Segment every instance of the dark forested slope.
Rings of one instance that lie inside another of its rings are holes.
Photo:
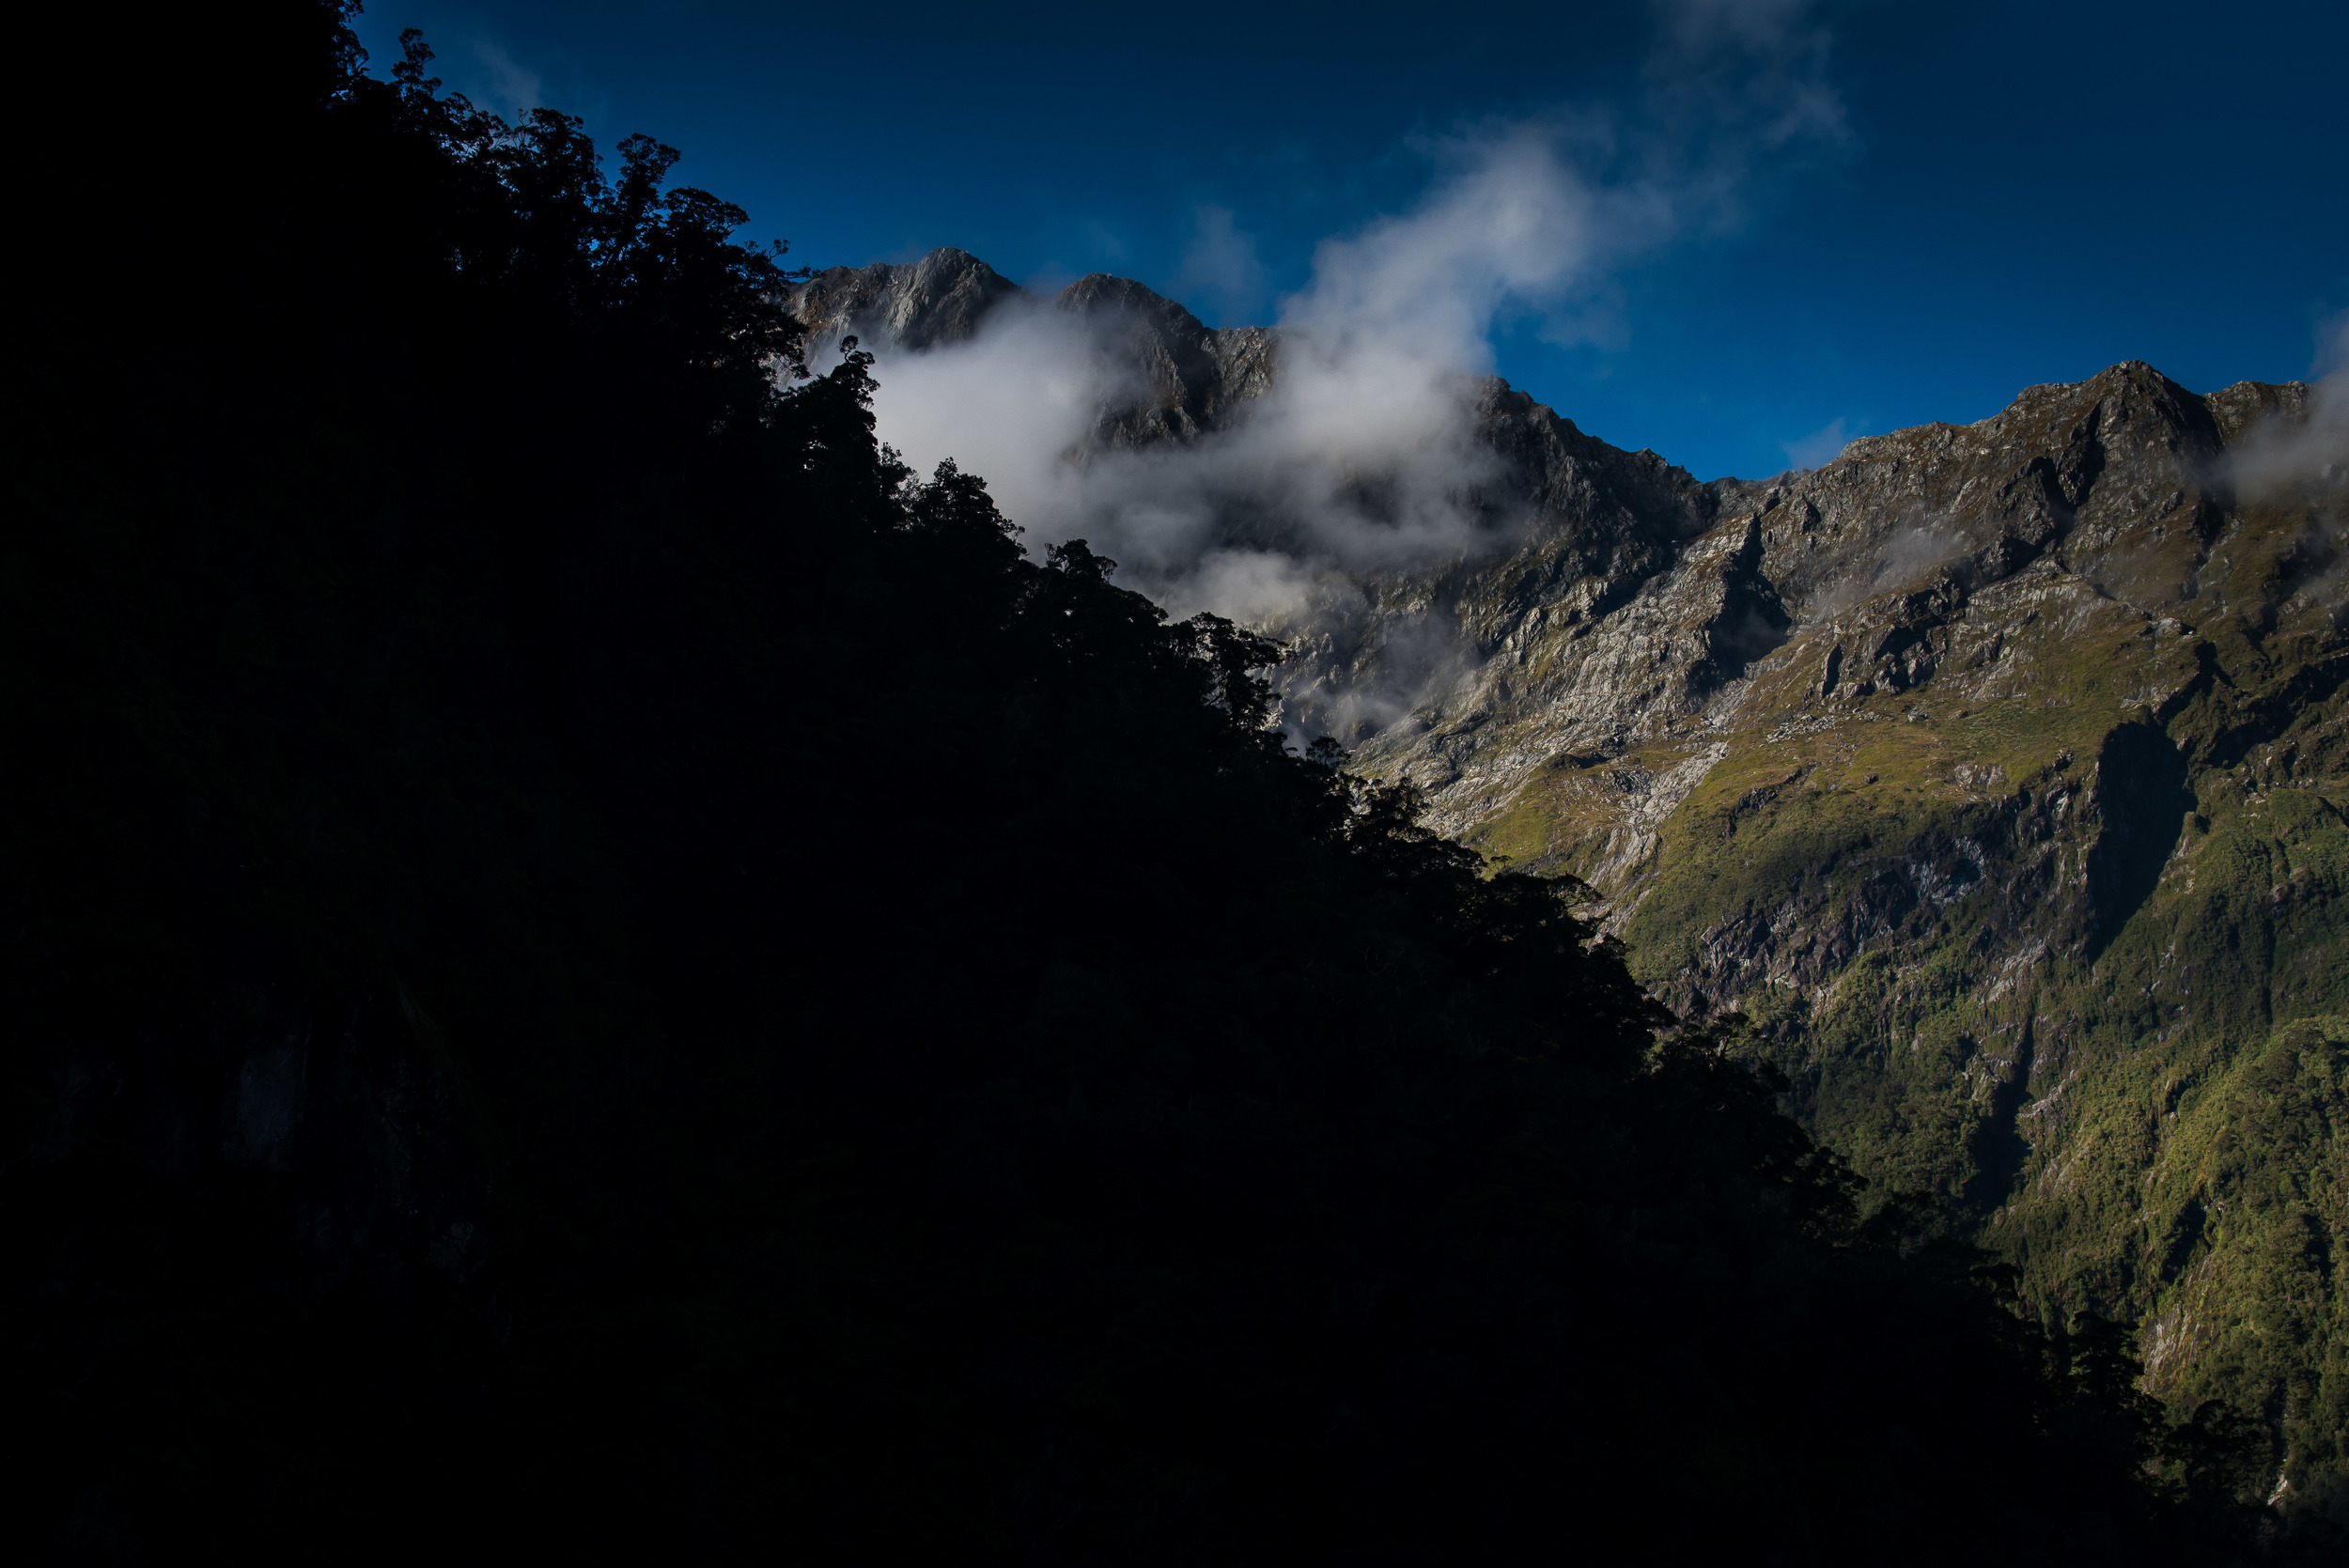
[[[0,1346],[17,1431],[9,1528],[32,1551],[107,1560],[405,1555],[459,1539],[548,1554],[1127,1561],[2208,1560],[2250,1550],[2263,1456],[2216,1405],[2184,1430],[2153,1418],[2108,1331],[2042,1335],[1960,1251],[1912,1243],[1896,1205],[1860,1226],[1853,1189],[1711,1032],[1669,1023],[1550,883],[1499,875],[1414,827],[1409,794],[1362,785],[1266,731],[1268,644],[1211,618],[1173,626],[1080,544],[1032,562],[971,475],[909,476],[874,441],[859,358],[803,377],[776,259],[733,244],[739,211],[662,181],[670,153],[631,138],[609,179],[575,123],[545,113],[512,132],[436,93],[418,50],[388,83],[366,77],[336,13],[288,4],[117,46],[125,109],[35,181],[33,207],[57,217],[8,335],[7,529],[0,540],[0,972],[8,1017]]]

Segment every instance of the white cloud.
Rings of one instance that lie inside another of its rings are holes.
[[[879,434],[925,473],[948,457],[987,480],[1002,509],[1047,543],[1075,536],[1064,524],[1076,505],[1082,477],[1070,459],[1103,409],[1134,394],[1134,369],[1108,339],[1073,317],[1030,300],[1003,301],[988,318],[986,331],[971,341],[924,353],[894,352],[880,347]]]
[[[2310,389],[2304,418],[2264,420],[2230,452],[2225,474],[2245,501],[2265,501],[2310,490],[2337,490],[2349,481],[2349,312],[2322,324],[2311,369],[2319,378]]]

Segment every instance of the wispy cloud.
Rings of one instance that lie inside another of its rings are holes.
[[[1849,138],[1850,128],[1843,100],[1828,73],[1834,38],[1818,15],[1814,0],[1653,0],[1669,44],[1652,56],[1646,72],[1656,97],[1685,105],[1700,98],[1706,101],[1702,115],[1714,133],[1745,137],[1755,152],[1770,151],[1800,140],[1833,146]]]
[[[1105,222],[1096,219],[1085,225],[1085,241],[1092,254],[1101,258],[1113,262],[1121,261],[1129,254],[1129,248],[1126,241]]]
[[[1194,210],[1194,232],[1182,256],[1173,285],[1177,296],[1196,309],[1204,305],[1212,316],[1226,320],[1243,318],[1262,306],[1268,292],[1268,277],[1253,236],[1238,228],[1235,214],[1227,208],[1203,204]]]
[[[2319,349],[2311,364],[2312,372],[2324,380],[2332,381],[2349,372],[2349,310],[2326,319],[2318,333]]]
[[[472,52],[477,70],[477,86],[468,94],[475,102],[509,120],[518,121],[547,102],[542,74],[522,65],[505,47],[485,39],[474,42]]]
[[[459,33],[450,51],[435,60],[433,71],[472,102],[511,123],[522,122],[535,108],[551,108],[580,116],[599,135],[610,105],[609,95],[573,61],[558,55],[551,60],[535,51],[520,51],[502,39],[480,33]]]
[[[2228,454],[2225,475],[2246,501],[2266,501],[2298,493],[2337,491],[2349,481],[2349,311],[2321,324],[2311,371],[2316,378],[2302,416],[2264,420]]]
[[[1847,418],[1840,416],[1828,425],[1797,440],[1781,443],[1793,469],[1809,470],[1819,468],[1833,460],[1859,431],[1851,426]]]

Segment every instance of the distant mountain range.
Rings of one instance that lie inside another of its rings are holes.
[[[1583,878],[1644,980],[1677,1006],[1741,1010],[1809,1126],[1878,1185],[1938,1203],[1949,1225],[2015,1262],[2026,1298],[2057,1316],[2083,1310],[2139,1321],[2150,1389],[2182,1408],[2217,1394],[2265,1414],[2281,1438],[2280,1488],[2349,1495],[2349,694],[2348,586],[2334,531],[2349,510],[2349,467],[2310,423],[2326,389],[2245,382],[2204,396],[2134,361],[2077,383],[2030,387],[1994,418],[1863,438],[1815,472],[1701,482],[1651,453],[1624,453],[1495,379],[1468,390],[1479,440],[1500,459],[1475,500],[1494,522],[1488,549],[1357,579],[1342,608],[1285,620],[1284,724],[1299,738],[1335,732],[1361,772],[1419,784],[1431,826],[1520,868]],[[1240,425],[1280,375],[1281,338],[1269,329],[1214,329],[1137,283],[1095,275],[1055,302],[1123,334],[1144,394],[1101,411],[1090,447],[1207,442]],[[799,286],[791,303],[823,348],[847,332],[897,354],[968,340],[1019,288],[964,252],[941,249],[915,264],[830,270]]]

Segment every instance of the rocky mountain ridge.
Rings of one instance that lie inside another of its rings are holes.
[[[2277,1432],[2279,1484],[2322,1500],[2349,1489],[2349,625],[2334,539],[2349,506],[2344,455],[2322,452],[2282,475],[2242,458],[2306,428],[2317,389],[2245,383],[2200,396],[2135,361],[2078,382],[2031,387],[1991,419],[1864,437],[1818,471],[1703,483],[1650,453],[1622,453],[1499,380],[1472,393],[1477,440],[1501,460],[1473,501],[1491,523],[1486,547],[1432,567],[1358,577],[1338,612],[1286,627],[1294,655],[1280,675],[1292,732],[1337,732],[1361,771],[1419,784],[1434,827],[1520,867],[1589,882],[1644,979],[1675,1004],[1742,1010],[1756,1048],[1790,1074],[1797,1114],[1881,1187],[1919,1193],[2019,1266],[2025,1297],[2053,1315],[2088,1309],[2142,1322],[2149,1386],[2183,1409],[2216,1394],[2260,1414]],[[1093,439],[1105,446],[1206,441],[1237,423],[1279,374],[1276,334],[1210,329],[1136,283],[1096,276],[1066,289],[1055,305],[1123,323],[1147,396],[1103,413]],[[969,256],[943,251],[910,268],[836,269],[803,286],[793,304],[814,328],[914,349],[968,336],[1016,290]]]
[[[1123,406],[1104,410],[1094,440],[1101,445],[1132,447],[1170,441],[1184,442],[1228,427],[1242,408],[1270,387],[1276,334],[1265,328],[1208,329],[1182,306],[1130,280],[1093,273],[1068,286],[1050,302],[1050,307],[1113,329],[1116,344],[1139,373],[1141,395]],[[1036,308],[1044,303],[964,251],[942,247],[915,263],[830,269],[795,287],[787,303],[808,329],[811,344],[826,351],[850,334],[868,344],[918,352],[970,340],[991,315],[1003,306]]]

